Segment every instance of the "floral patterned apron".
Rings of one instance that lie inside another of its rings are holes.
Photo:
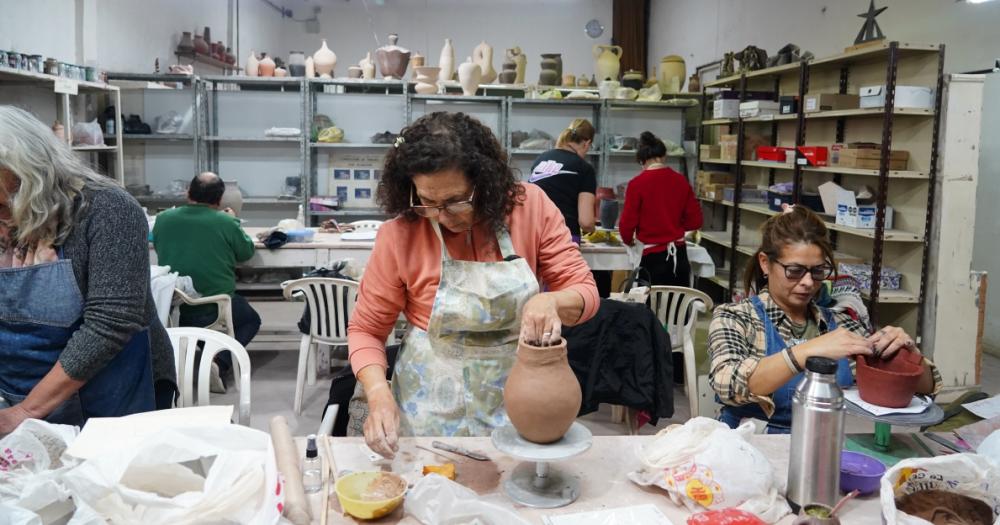
[[[515,254],[509,232],[499,232],[497,237],[503,260],[498,262],[456,261],[449,256],[438,223],[431,221],[441,244],[441,277],[426,331],[411,326],[403,340],[401,353],[394,367],[392,390],[400,411],[400,436],[486,436],[495,428],[509,422],[503,406],[503,388],[515,358],[520,328],[521,312],[526,302],[539,291],[538,282],[527,261]],[[367,411],[363,388],[359,382],[349,407],[351,418],[348,434],[361,435]]]

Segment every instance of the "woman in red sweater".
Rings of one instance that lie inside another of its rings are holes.
[[[685,232],[701,228],[703,220],[701,208],[687,179],[681,174],[665,165],[667,150],[663,142],[648,130],[640,135],[637,160],[643,167],[643,171],[629,182],[626,192],[624,207],[619,224],[622,241],[632,247],[636,238],[645,245],[640,265],[650,273],[651,284],[658,285],[690,286],[690,266],[686,252],[684,237]]]

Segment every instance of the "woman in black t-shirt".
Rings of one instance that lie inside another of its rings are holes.
[[[593,232],[595,225],[595,214],[594,205],[596,189],[596,176],[593,167],[585,160],[595,135],[595,129],[587,119],[575,119],[558,137],[556,148],[542,153],[533,163],[529,181],[539,186],[561,211],[574,241],[580,243],[581,232]]]

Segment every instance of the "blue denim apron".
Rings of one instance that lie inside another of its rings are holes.
[[[776,409],[769,419],[757,402],[736,407],[727,405],[723,406],[719,419],[732,428],[737,428],[743,418],[754,418],[768,421],[767,434],[786,434],[791,432],[792,401],[796,387],[803,378],[803,373],[798,373],[771,395]],[[765,306],[758,296],[752,296],[751,301],[764,326],[766,341],[766,356],[774,355],[784,351],[788,346],[782,338],[776,327],[767,316]],[[853,385],[853,379],[848,358],[838,360],[837,381],[842,387]],[[828,332],[836,330],[837,326],[832,312],[828,308],[819,307],[827,325]]]
[[[45,375],[54,367],[71,336],[81,326],[84,302],[73,272],[71,261],[63,258],[61,247],[58,261],[20,268],[0,268],[0,409],[20,403]],[[153,410],[155,405],[148,329],[143,329],[100,371],[71,397],[46,417],[46,421],[64,424],[81,425],[90,417],[112,417]]]

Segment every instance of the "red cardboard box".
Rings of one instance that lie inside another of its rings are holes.
[[[800,155],[797,161],[799,165],[805,165],[817,167],[828,166],[828,148],[823,146],[801,146],[797,148]]]
[[[785,152],[793,148],[770,146],[758,146],[757,151],[757,158],[761,161],[774,161],[784,163],[786,160]]]

